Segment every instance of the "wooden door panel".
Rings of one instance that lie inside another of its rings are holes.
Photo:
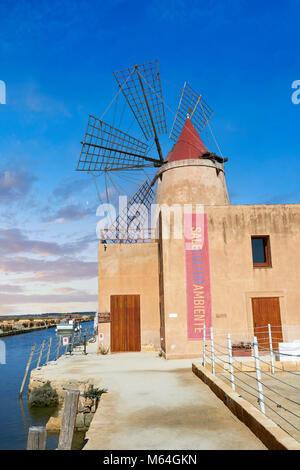
[[[269,297],[267,298],[252,298],[252,303],[254,333],[257,338],[261,353],[264,349],[269,349],[270,345],[267,326],[269,324],[271,325],[272,341],[273,349],[278,351],[278,343],[283,341],[281,322],[279,297]]]
[[[111,296],[111,352],[121,351],[125,351],[125,338],[124,334],[125,324],[125,315],[124,317],[125,306],[124,299],[120,296]]]
[[[111,352],[141,351],[140,323],[140,295],[113,295],[111,298]]]
[[[139,296],[135,296],[126,296],[126,331],[127,347],[127,351],[140,351],[141,347],[140,340],[140,300]]]

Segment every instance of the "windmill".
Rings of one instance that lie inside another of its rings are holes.
[[[91,173],[94,177],[103,173],[113,183],[112,174],[135,172],[146,169],[156,170],[151,181],[148,176],[145,181],[141,181],[137,190],[129,199],[126,209],[120,212],[110,225],[101,235],[104,240],[116,243],[121,241],[131,243],[137,241],[131,232],[137,232],[131,228],[140,228],[146,218],[151,205],[155,197],[154,185],[156,181],[159,168],[166,164],[159,136],[168,133],[166,115],[160,75],[157,61],[132,66],[114,73],[118,86],[118,94],[121,92],[142,134],[142,141],[90,114],[77,167],[77,171],[83,171]],[[191,120],[199,135],[208,124],[214,113],[202,96],[185,83],[180,95],[179,102],[169,134],[169,139],[176,141],[184,126],[188,116]],[[227,160],[209,152],[201,157],[223,162]],[[151,151],[154,143],[156,151],[155,155]],[[135,210],[137,204],[144,209]],[[106,187],[106,196],[108,192]]]

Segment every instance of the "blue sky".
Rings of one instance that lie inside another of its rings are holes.
[[[178,94],[185,80],[195,89],[203,94],[215,112],[211,124],[223,153],[229,160],[226,166],[229,191],[232,204],[300,203],[300,194],[298,170],[300,106],[292,103],[292,81],[300,79],[298,42],[300,5],[299,0],[275,1],[214,0],[199,1],[162,0],[136,1],[13,1],[3,0],[0,4],[0,79],[6,82],[8,104],[0,106],[0,314],[95,310],[97,298],[97,242],[95,233],[97,197],[94,183],[90,176],[75,170],[89,113],[101,116],[118,90],[112,72],[137,63],[158,59],[165,96],[169,106],[176,110]],[[120,108],[114,104],[105,116],[105,121],[120,120]],[[125,190],[131,194],[142,175],[134,175],[136,180],[124,181]],[[131,118],[129,109],[123,124],[129,125]],[[100,193],[106,192],[102,181],[98,179]],[[132,134],[139,138],[139,130],[133,127]],[[164,140],[164,153],[170,145]],[[215,152],[211,140],[206,144]]]

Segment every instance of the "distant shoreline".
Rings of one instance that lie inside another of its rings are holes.
[[[12,336],[20,334],[29,333],[35,331],[51,328],[56,327],[56,325],[48,325],[50,326],[45,326],[35,327],[18,330],[13,330],[1,333],[0,334],[0,338],[3,337]]]
[[[56,325],[52,325],[42,326],[38,327],[26,328],[19,330],[13,330],[1,333],[0,334],[0,339],[1,337],[5,337],[12,336],[37,331],[52,328],[54,328],[58,325],[54,324]],[[91,321],[92,320],[82,320],[81,323],[83,323]]]

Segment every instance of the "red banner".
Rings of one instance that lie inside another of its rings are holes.
[[[187,332],[188,340],[201,340],[203,337],[203,327],[205,323],[207,333],[209,333],[209,329],[212,325],[212,314],[211,299],[210,276],[209,251],[207,213],[194,213],[192,214],[184,214],[184,231],[186,274],[187,317]]]

